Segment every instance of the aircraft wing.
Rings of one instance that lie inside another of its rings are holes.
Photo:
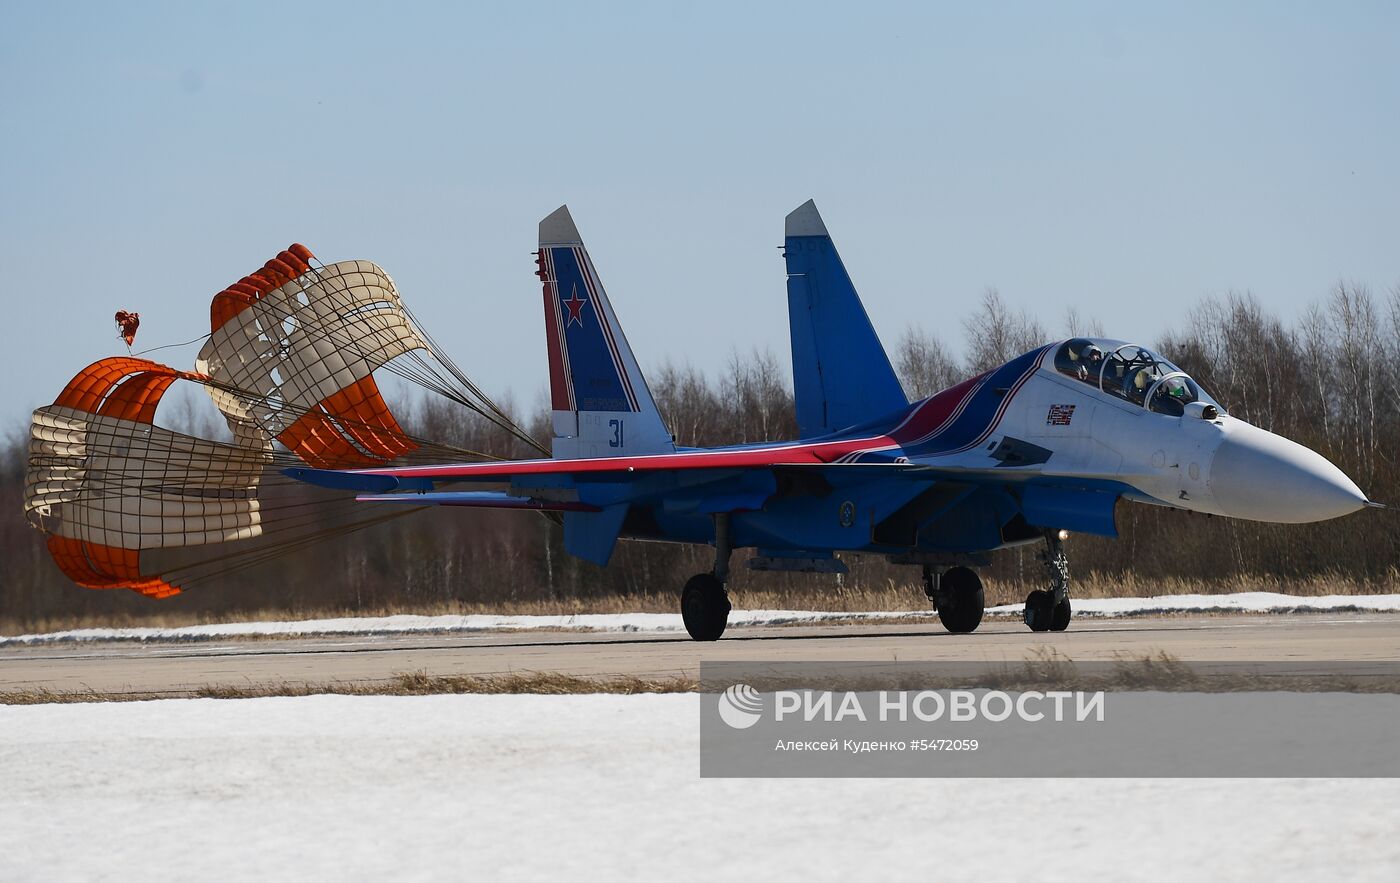
[[[795,447],[747,450],[682,452],[674,454],[566,460],[527,460],[417,466],[362,470],[330,470],[302,467],[283,470],[289,477],[322,487],[359,492],[362,501],[430,503],[499,508],[529,508],[566,510],[566,506],[526,505],[520,497],[491,492],[461,493],[435,490],[437,484],[465,482],[534,484],[533,480],[565,478],[582,481],[625,482],[655,473],[712,473],[716,475],[759,470],[808,471],[850,475],[899,476],[921,480],[994,481],[998,483],[1036,477],[1040,472],[999,468],[978,468],[954,463],[928,464],[893,458],[884,462],[844,462],[838,458],[825,459],[826,452],[799,449]]]
[[[836,461],[845,450],[824,450],[818,445],[794,445],[722,451],[701,451],[608,458],[523,460],[383,468],[366,470],[329,470],[306,467],[291,468],[284,471],[289,477],[319,486],[375,494],[387,494],[396,491],[418,492],[431,490],[439,482],[477,482],[500,483],[528,477],[572,476],[619,477],[641,473],[672,472],[699,470],[744,470],[794,466],[813,467],[835,467],[919,470],[925,468],[911,463],[844,464]]]
[[[868,439],[854,448],[849,442],[830,442],[608,458],[504,461],[338,471],[304,467],[285,470],[288,476],[320,486],[356,492],[364,502],[532,510],[563,513],[566,549],[576,556],[601,564],[607,562],[631,505],[679,505],[698,513],[751,512],[765,509],[790,476],[807,485],[802,473],[819,482],[833,482],[844,476],[863,479],[900,479],[929,484],[929,489],[909,503],[922,514],[927,494],[966,494],[971,487],[1025,483],[1020,505],[1029,516],[1044,515],[1034,523],[1066,523],[1081,531],[1113,535],[1113,503],[1123,489],[1118,483],[1079,476],[1044,474],[1039,463],[985,466],[955,456],[931,463],[911,462],[888,452],[871,452]],[[509,490],[462,491],[448,486],[463,482],[510,484]],[[856,456],[888,459],[852,461]]]

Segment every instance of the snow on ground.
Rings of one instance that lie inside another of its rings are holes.
[[[1196,594],[1165,595],[1146,598],[1121,598],[1071,599],[1075,616],[1099,617],[1103,618],[1167,614],[1218,613],[1274,613],[1363,612],[1400,612],[1400,594],[1367,595],[1293,596],[1278,593],[1257,592],[1212,595]],[[1023,604],[989,607],[986,612],[993,615],[1012,614],[1019,616],[1023,611]]]
[[[359,635],[414,633],[464,633],[515,630],[551,629],[626,632],[679,632],[684,630],[680,614],[627,613],[623,614],[527,615],[516,616],[483,614],[468,615],[360,617],[282,622],[259,622],[216,624],[168,628],[113,628],[85,629],[9,637],[0,636],[0,646],[68,641],[180,641],[264,636]],[[857,614],[814,611],[733,610],[729,618],[729,626],[817,623],[836,620],[895,621],[906,618],[930,616],[932,612],[874,612]]]
[[[1400,864],[1400,783],[1384,780],[699,780],[696,695],[544,696],[316,697],[0,707],[0,880],[309,879],[666,880],[789,879],[1086,880],[1394,880]]]
[[[626,613],[535,616],[471,615],[362,617],[282,622],[229,623],[169,628],[102,628],[0,637],[0,646],[75,641],[183,641],[267,636],[370,635],[406,633],[464,633],[507,630],[564,629],[627,632],[680,632],[684,628],[679,614]],[[1074,614],[1089,617],[1116,617],[1173,613],[1400,612],[1400,595],[1294,597],[1276,593],[1257,592],[1215,595],[1172,595],[1147,598],[1074,599]],[[931,611],[854,613],[782,610],[734,610],[728,619],[731,627],[790,624],[817,624],[833,621],[888,622],[931,616]],[[988,608],[987,614],[1020,616],[1023,605],[1017,604]]]

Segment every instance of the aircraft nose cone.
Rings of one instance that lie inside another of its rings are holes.
[[[1241,421],[1231,421],[1227,435],[1217,450],[1211,465],[1211,488],[1217,505],[1229,516],[1252,520],[1289,523],[1307,523],[1339,517],[1360,510],[1366,503],[1367,497],[1339,468],[1317,453],[1301,445]]]

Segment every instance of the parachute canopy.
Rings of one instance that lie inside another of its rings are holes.
[[[357,507],[351,493],[312,489],[281,474],[290,465],[340,468],[422,460],[482,459],[481,453],[409,436],[386,402],[374,374],[381,368],[463,406],[537,451],[545,451],[441,352],[406,309],[389,275],[368,260],[321,265],[307,247],[294,243],[258,269],[217,293],[210,304],[210,331],[190,373],[132,356],[96,361],[72,379],[53,403],[33,414],[24,504],[27,520],[47,535],[47,545],[60,569],[78,585],[93,588],[128,588],[156,598],[178,594],[182,587],[264,561],[302,545],[406,514],[412,507]],[[231,441],[217,441],[157,426],[153,420],[164,395],[177,383],[196,384],[209,395],[229,426]],[[134,340],[140,316],[122,310],[115,317],[128,347]]]
[[[197,438],[152,425],[161,396],[179,379],[201,381],[201,377],[141,359],[113,358],[97,362],[77,374],[51,406],[36,410],[32,420],[24,510],[32,523],[49,534],[48,546],[61,570],[78,584],[96,589],[123,586],[160,597],[179,591],[168,582],[142,574],[138,560],[141,550],[222,542],[253,537],[261,533],[257,487],[263,471],[272,461],[271,444],[237,446]]]
[[[211,309],[211,335],[196,359],[196,369],[229,394],[214,397],[231,420],[250,420],[312,465],[329,468],[381,465],[416,449],[386,405],[372,372],[409,351],[429,349],[404,310],[392,280],[381,268],[367,261],[345,261],[314,271],[305,261],[312,253],[296,244],[259,270],[215,296]]]

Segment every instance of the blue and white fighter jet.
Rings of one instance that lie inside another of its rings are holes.
[[[1071,620],[1069,571],[1064,542],[1070,532],[1116,536],[1115,512],[1122,500],[1258,521],[1300,523],[1341,517],[1374,503],[1332,462],[1300,445],[1235,418],[1179,367],[1146,347],[1115,340],[1082,338],[1050,343],[920,401],[909,402],[813,202],[808,201],[786,217],[785,256],[798,439],[711,449],[679,448],[666,426],[566,206],[539,224],[538,274],[541,278],[553,417],[552,459],[334,471],[300,468],[287,473],[315,484],[358,491],[362,501],[561,511],[566,550],[582,559],[606,565],[619,538],[713,545],[714,569],[690,578],[680,596],[687,631],[696,641],[720,638],[731,606],[725,586],[734,549],[755,548],[749,568],[844,573],[838,553],[874,554],[922,568],[925,590],[947,630],[972,633],[983,617],[984,591],[977,570],[996,549],[1043,543],[1048,579],[1026,599],[1024,620],[1033,631],[1064,630]],[[505,485],[505,490],[464,490],[473,483]]]

